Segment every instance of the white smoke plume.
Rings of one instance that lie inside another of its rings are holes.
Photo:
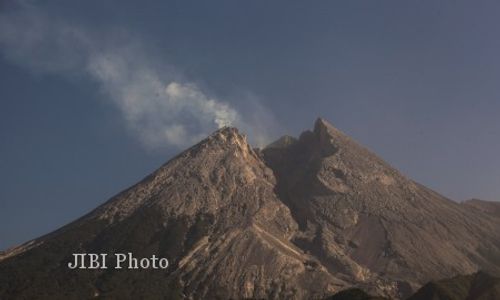
[[[257,143],[262,144],[268,141],[264,134],[268,129],[249,126],[234,107],[209,95],[200,89],[196,84],[184,81],[172,67],[145,47],[146,43],[136,36],[121,29],[105,33],[69,23],[64,20],[56,19],[33,6],[22,4],[21,8],[0,13],[0,50],[9,61],[14,62],[38,73],[51,73],[74,78],[86,77],[98,83],[107,98],[111,100],[121,113],[129,130],[149,149],[167,146],[186,146],[198,141],[215,129],[225,126],[236,126],[249,133]],[[249,114],[260,114],[267,118],[268,112],[259,107],[260,112],[254,111]]]

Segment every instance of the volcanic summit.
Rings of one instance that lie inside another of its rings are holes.
[[[374,154],[322,119],[317,119],[313,129],[305,131],[297,138],[285,136],[263,149],[253,149],[236,128],[223,128],[170,160],[140,182],[115,196],[88,214],[56,231],[0,254],[0,298],[76,299],[84,298],[211,299],[324,299],[343,289],[357,287],[377,295],[395,298],[405,298],[430,281],[481,270],[495,274],[500,274],[500,217],[490,209],[479,209],[452,201],[406,177]],[[118,253],[132,253],[138,257],[161,256],[169,259],[169,267],[165,269],[130,270],[100,269],[71,270],[67,267],[73,253]]]

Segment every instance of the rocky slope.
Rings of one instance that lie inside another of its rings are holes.
[[[360,285],[367,285],[368,290],[395,297],[407,295],[428,280],[448,277],[452,274],[467,274],[482,268],[497,273],[500,268],[500,222],[482,211],[468,209],[410,180],[372,153],[320,118],[312,132],[305,131],[296,143],[285,147],[263,150],[266,161],[275,171],[278,182],[277,190],[280,197],[290,208],[300,230],[293,240],[296,244],[318,257],[324,266],[338,277]]]
[[[0,255],[0,299],[29,298],[62,299],[101,298],[196,299],[262,298],[271,299],[322,299],[351,286],[361,287],[373,294],[398,298],[408,296],[427,281],[484,269],[494,273],[500,271],[500,220],[478,209],[471,209],[451,201],[405,177],[386,163],[320,118],[313,130],[304,132],[299,139],[284,137],[263,150],[252,150],[243,135],[233,128],[224,128],[171,160],[139,183],[114,197],[87,215],[54,232]],[[137,257],[161,256],[169,258],[170,266],[165,270],[70,270],[67,266],[72,253],[132,253]]]
[[[479,210],[485,213],[495,217],[500,218],[500,202],[485,201],[483,200],[475,199],[471,199],[464,202],[463,205],[471,208]]]

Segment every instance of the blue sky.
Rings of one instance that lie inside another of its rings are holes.
[[[474,197],[489,200],[500,200],[500,84],[500,3],[493,1],[325,1],[313,3],[302,1],[147,1],[0,1],[0,250],[48,232],[82,215],[143,177],[180,151],[222,125],[232,124],[248,134],[254,145],[261,145],[283,134],[295,135],[311,127],[316,117],[322,116],[412,178],[457,201]]]

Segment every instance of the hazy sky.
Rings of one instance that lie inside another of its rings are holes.
[[[146,175],[175,154],[220,126],[232,123],[248,134],[255,145],[261,145],[285,133],[296,135],[311,127],[316,117],[322,116],[412,178],[457,201],[474,197],[489,200],[500,200],[500,2],[494,1],[216,1],[0,1],[0,250],[48,232],[82,215]]]

